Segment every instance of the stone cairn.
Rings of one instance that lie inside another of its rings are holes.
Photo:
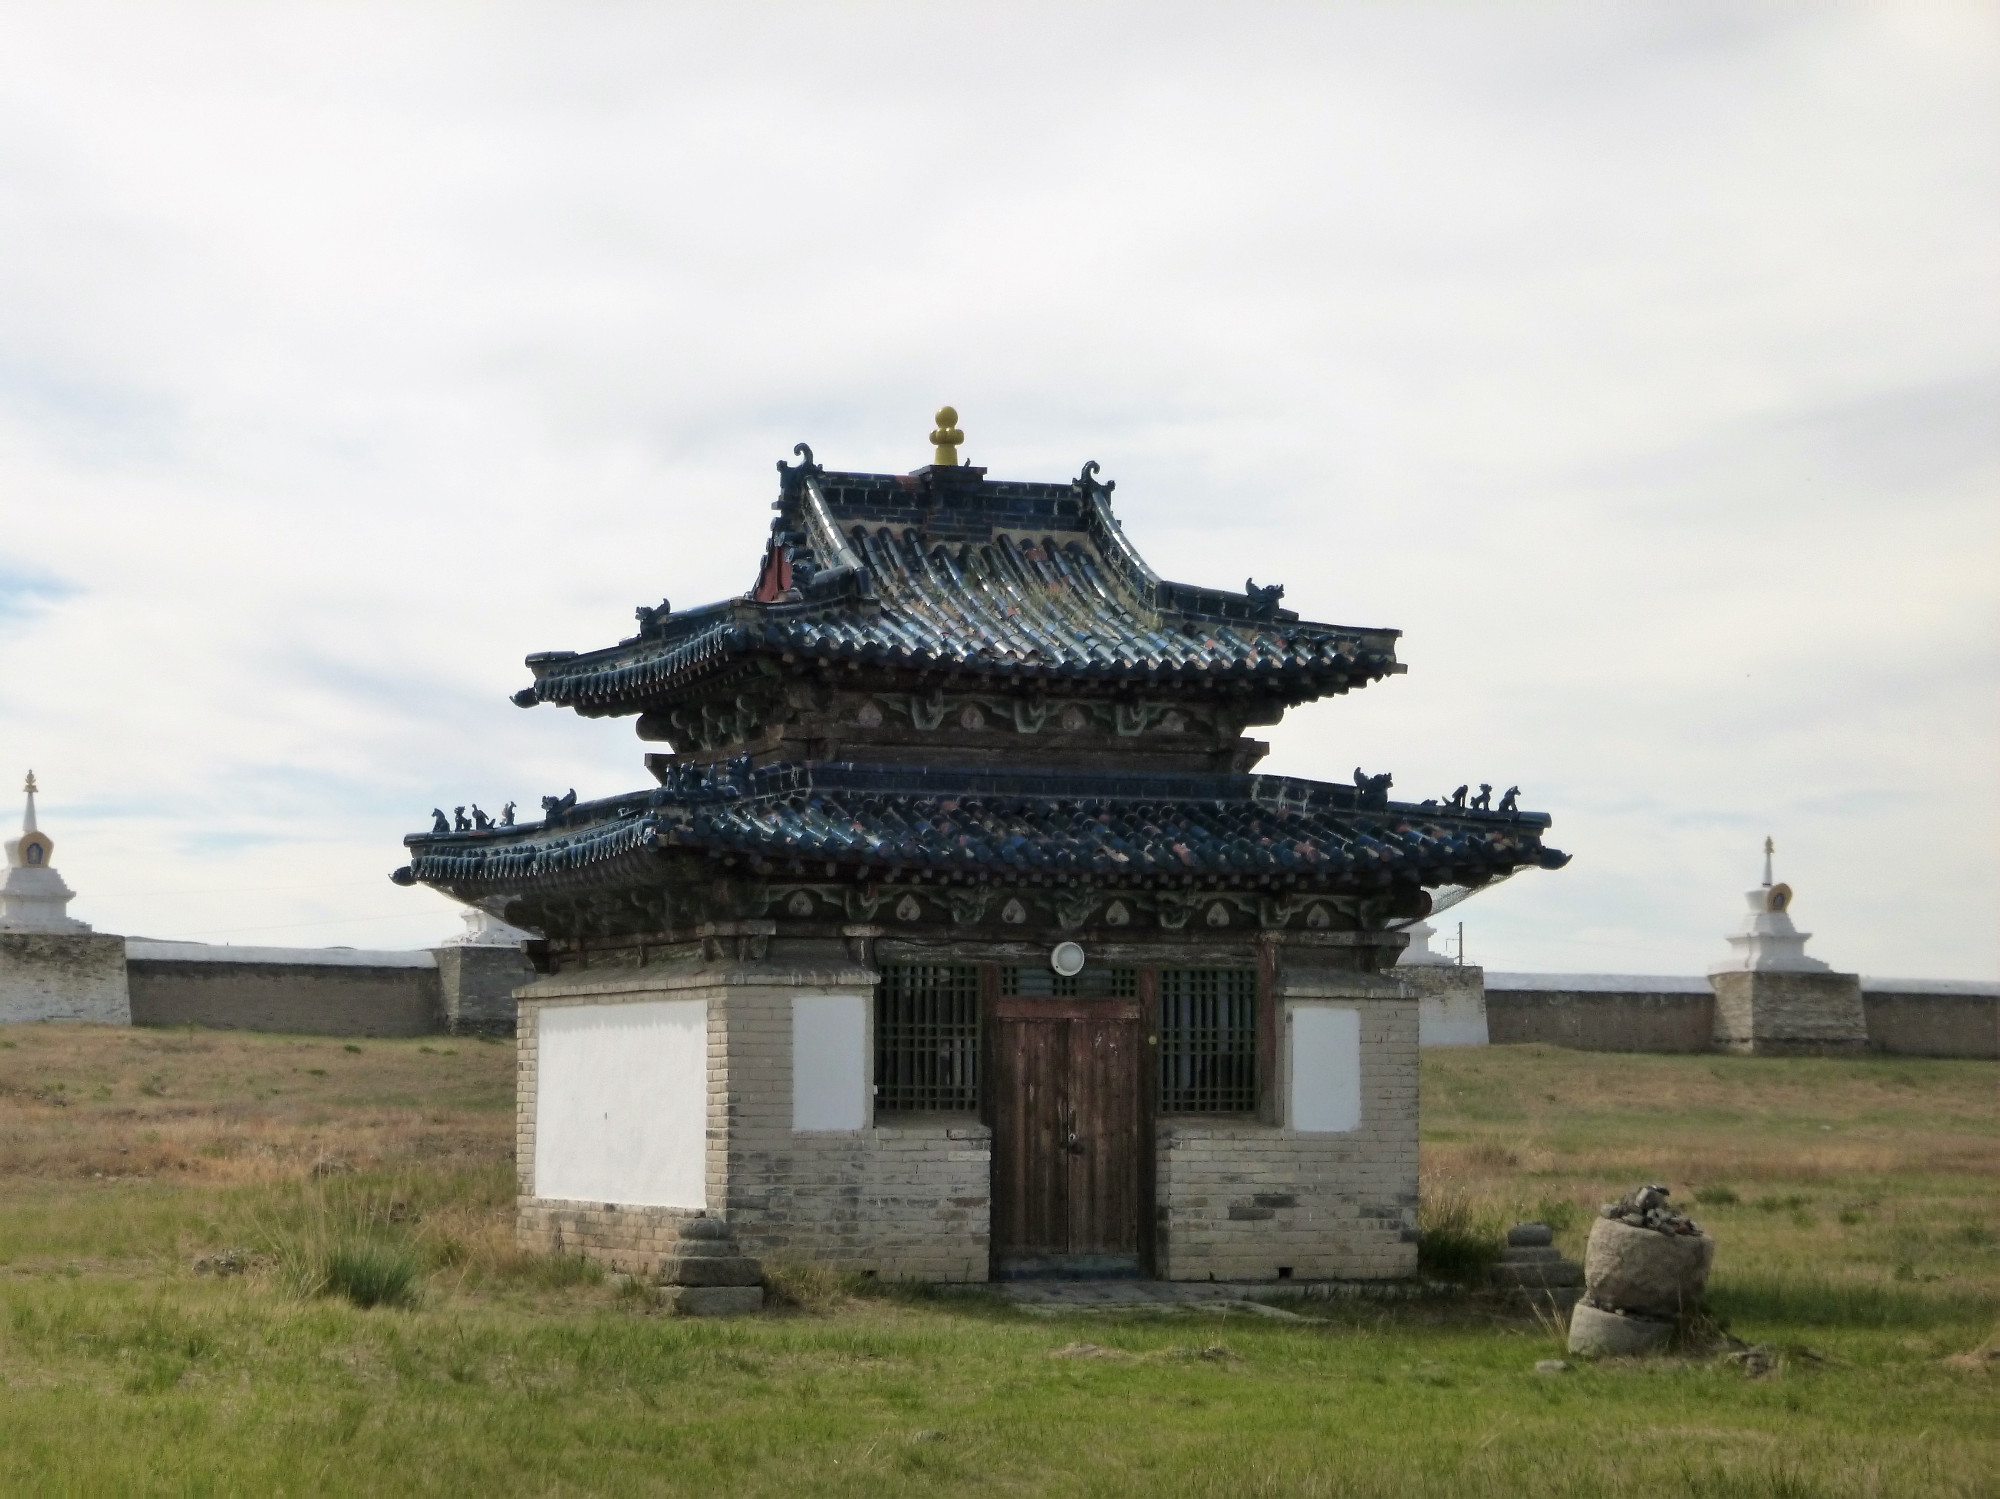
[[[1568,1349],[1575,1355],[1639,1355],[1661,1351],[1671,1339],[1678,1319],[1700,1305],[1714,1253],[1714,1242],[1691,1219],[1667,1206],[1668,1188],[1656,1184],[1643,1187],[1601,1208],[1586,1247],[1583,1296],[1572,1312]]]
[[[1568,1313],[1580,1297],[1584,1277],[1581,1265],[1566,1259],[1554,1245],[1551,1226],[1537,1221],[1512,1225],[1506,1233],[1506,1248],[1488,1273],[1493,1287],[1519,1296],[1538,1309],[1559,1315]]]
[[[657,1272],[661,1302],[683,1315],[706,1316],[751,1313],[761,1310],[763,1299],[761,1263],[738,1248],[726,1220],[702,1215],[683,1222],[671,1250],[660,1259]]]

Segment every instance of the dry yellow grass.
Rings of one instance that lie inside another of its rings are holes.
[[[1857,1285],[1923,1284],[1966,1295],[2000,1295],[2000,1072],[1992,1063],[1891,1059],[1779,1059],[1591,1054],[1533,1046],[1437,1049],[1424,1055],[1422,1168],[1428,1185],[1468,1193],[1489,1222],[1536,1216],[1559,1218],[1559,1242],[1579,1253],[1596,1205],[1643,1182],[1660,1182],[1719,1238],[1718,1279],[1725,1282],[1811,1274]]]
[[[1829,1064],[1593,1056],[1523,1047],[1425,1056],[1427,1194],[1498,1221],[1566,1206],[1573,1248],[1596,1202],[1645,1178],[1736,1194],[1736,1203],[1695,1207],[1721,1240],[1716,1289],[1739,1332],[1780,1350],[1768,1375],[1698,1358],[1538,1375],[1558,1336],[1474,1299],[1392,1307],[1317,1303],[1325,1323],[1031,1317],[975,1300],[885,1301],[820,1270],[774,1267],[784,1309],[738,1322],[670,1319],[578,1266],[519,1254],[511,1237],[513,1048],[466,1041],[367,1041],[28,1025],[0,1031],[0,1492],[933,1494],[1438,1495],[1508,1491],[1553,1495],[1990,1496],[1996,1446],[1987,1340],[1996,1310],[1994,1068],[1989,1064]],[[371,1254],[408,1283],[367,1311],[331,1295],[334,1251],[348,1252],[347,1297]]]
[[[511,1160],[514,1056],[512,1045],[446,1038],[424,1041],[363,1041],[206,1031],[119,1030],[87,1026],[35,1024],[0,1031],[0,1179],[173,1180],[214,1184],[240,1184],[296,1177],[323,1159],[366,1172],[450,1162],[469,1167]]]

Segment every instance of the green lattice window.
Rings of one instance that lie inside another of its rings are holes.
[[[1251,969],[1203,969],[1195,970],[1161,970],[1158,975],[1158,1110],[1163,1113],[1234,1113],[1254,1111],[1257,1106],[1257,974]]]
[[[980,1107],[980,1043],[979,968],[975,965],[884,964],[876,995],[875,1038],[875,1103],[879,1112],[933,1111],[972,1112]]]

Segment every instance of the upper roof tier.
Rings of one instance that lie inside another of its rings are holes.
[[[1144,684],[1194,693],[1250,687],[1285,706],[1349,690],[1403,669],[1394,659],[1398,631],[1313,624],[1278,606],[1282,588],[1210,589],[1161,580],[1126,541],[1094,462],[1074,481],[1054,484],[988,480],[983,468],[934,466],[905,475],[828,472],[801,443],[799,465],[782,464],[771,538],[756,585],[745,596],[684,611],[640,610],[641,633],[603,650],[530,655],[535,682],[514,696],[520,706],[554,702],[589,716],[640,713],[706,696],[750,660],[855,668],[916,683],[968,676],[1028,688],[1053,681],[1120,691]]]

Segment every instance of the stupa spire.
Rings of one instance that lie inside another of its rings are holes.
[[[59,932],[90,931],[89,926],[66,915],[66,908],[73,895],[53,866],[53,839],[38,829],[35,802],[37,784],[31,770],[24,785],[25,801],[21,834],[4,844],[7,868],[0,884],[0,930]]]
[[[1802,948],[1812,934],[1798,931],[1788,911],[1794,894],[1788,884],[1773,882],[1774,839],[1767,836],[1764,849],[1765,861],[1762,887],[1745,893],[1748,913],[1738,931],[1726,937],[1732,949],[1730,957],[1711,967],[1710,972],[1755,971],[1826,972],[1830,965],[1806,955]]]

